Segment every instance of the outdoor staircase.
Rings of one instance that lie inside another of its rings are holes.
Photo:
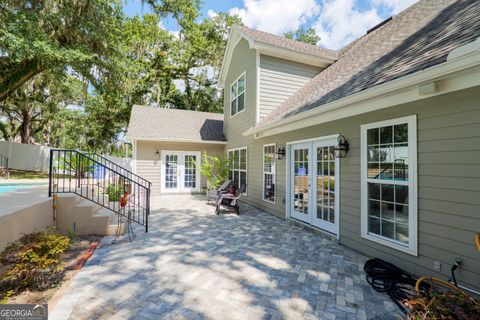
[[[97,154],[89,154],[74,150],[51,149],[50,154],[49,179],[49,196],[57,195],[57,208],[69,214],[62,214],[57,223],[60,230],[69,230],[74,231],[78,234],[117,235],[131,229],[131,223],[142,225],[148,233],[148,216],[150,212],[150,197],[151,183],[128,170]]]
[[[125,223],[118,224],[118,219],[116,213],[110,210],[96,204],[80,196],[73,194],[61,194],[57,199],[57,209],[69,213],[61,215],[57,218],[57,228],[60,230],[69,230],[74,232],[78,235],[97,235],[108,236],[115,235],[119,227],[119,231],[122,235],[125,231]]]

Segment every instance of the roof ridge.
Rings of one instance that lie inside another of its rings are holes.
[[[287,38],[287,37],[268,32],[252,28],[245,26],[237,25],[233,25],[235,26],[242,29],[247,29],[252,31],[279,38],[283,39],[285,41],[289,41],[296,44],[304,46],[309,46],[315,48],[324,50],[329,51],[333,54],[338,54],[338,50],[331,49],[323,47],[322,47],[293,39]]]
[[[200,114],[209,114],[219,116],[223,116],[223,113],[209,112],[205,111],[193,110],[184,109],[172,108],[158,107],[147,105],[140,105],[136,104],[131,108],[137,108],[135,107],[142,108],[149,108],[157,110],[164,110],[186,112],[191,112]]]
[[[331,59],[337,59],[339,55],[339,52],[335,50],[326,48],[287,38],[286,37],[267,32],[244,26],[234,25],[235,28],[245,36],[255,41],[272,46],[279,48],[287,49],[306,54],[313,56],[322,56]]]

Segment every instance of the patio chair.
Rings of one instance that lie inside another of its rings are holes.
[[[221,185],[217,191],[217,196],[218,196],[223,193],[227,193],[229,188],[234,183],[233,180],[227,180]]]
[[[233,183],[233,180],[227,180],[216,190],[211,190],[207,191],[207,203],[209,203],[211,198],[215,199],[218,199],[219,196],[224,193],[227,193],[229,188]]]
[[[235,196],[231,196],[225,197],[224,198],[220,204],[216,206],[216,210],[215,212],[218,216],[220,213],[221,207],[223,207],[227,209],[234,209],[234,210],[237,215],[240,213],[239,208],[240,208],[239,203],[239,201],[238,201],[245,192],[247,185],[243,185],[237,192]]]

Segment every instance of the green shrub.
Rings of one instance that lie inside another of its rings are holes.
[[[120,199],[123,195],[123,187],[122,189],[121,185],[115,184],[111,184],[107,186],[106,191],[107,196],[108,194],[109,200],[109,201],[113,202],[116,201],[120,201]]]
[[[58,285],[63,278],[65,266],[60,258],[63,253],[70,248],[71,240],[67,237],[52,231],[47,231],[43,232],[36,232],[22,236],[19,240],[9,244],[0,255],[0,261],[6,268],[0,278],[0,300],[3,300],[9,296],[26,288],[38,290],[44,290]]]

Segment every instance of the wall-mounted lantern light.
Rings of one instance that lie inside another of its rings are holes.
[[[160,158],[160,153],[158,149],[155,153],[155,160],[159,160]]]
[[[344,158],[346,155],[349,149],[349,144],[343,135],[341,135],[337,138],[338,144],[335,148],[335,156],[338,158]]]
[[[284,147],[281,145],[277,147],[277,150],[276,155],[277,153],[277,158],[278,160],[282,160],[285,156],[285,147]]]

